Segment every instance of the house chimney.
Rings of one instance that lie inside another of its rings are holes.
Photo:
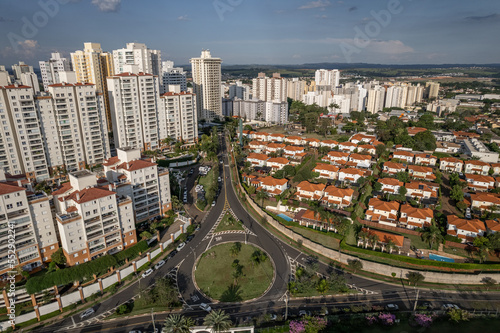
[[[22,183],[21,180],[17,180],[18,186],[21,187],[22,187]]]
[[[112,184],[109,184],[108,187],[109,191],[113,191],[113,189]]]
[[[76,197],[77,201],[80,201],[80,193],[78,192],[76,192]]]

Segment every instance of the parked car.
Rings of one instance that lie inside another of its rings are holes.
[[[391,311],[395,311],[399,310],[399,306],[396,304],[391,304],[393,303],[389,304],[386,306],[386,310]]]
[[[142,278],[144,278],[150,275],[153,271],[154,270],[150,268],[148,269],[142,274]]]
[[[304,316],[306,315],[311,316],[311,312],[306,310],[300,310],[299,312],[299,316]]]
[[[164,262],[166,261],[162,260],[158,262],[154,267],[155,270],[161,267],[166,263]]]
[[[80,314],[80,318],[83,319],[88,317],[95,313],[95,310],[92,308],[90,308],[86,310]]]
[[[178,251],[177,250],[173,250],[172,253],[171,251],[167,257],[167,260],[170,259],[176,255]]]
[[[215,206],[216,202],[217,201],[213,201],[211,205],[213,208]]]
[[[471,210],[469,207],[466,209],[465,216],[467,219],[471,219]]]
[[[199,305],[200,309],[201,309],[208,312],[211,312],[212,308],[210,307],[211,306],[205,303],[202,303]]]
[[[185,244],[186,246],[185,242],[181,242],[177,247],[176,250],[179,251],[184,248]]]
[[[185,243],[187,243],[191,241],[194,237],[194,235],[191,235],[187,237],[185,241]]]
[[[442,305],[443,310],[448,310],[457,309],[455,310],[461,309],[455,304],[449,303]]]

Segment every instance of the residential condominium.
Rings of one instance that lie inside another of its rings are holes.
[[[127,43],[125,48],[121,49],[113,50],[113,55],[114,73],[117,74],[134,71],[130,68],[136,67],[136,71],[155,75],[159,76],[161,73],[161,51],[148,49],[146,45],[142,43]]]
[[[196,107],[196,97],[194,94],[182,91],[180,85],[170,85],[169,87],[170,91],[163,94],[160,98],[160,106],[158,110],[159,132],[160,140],[171,138],[180,141],[192,143],[197,142],[198,138],[198,125]]]
[[[49,261],[52,254],[59,249],[57,235],[50,206],[49,199],[45,193],[35,194],[27,190],[22,184],[21,180],[15,181],[8,181],[5,173],[0,169],[0,231],[0,266],[0,276],[4,275],[7,271],[13,271],[8,254],[15,254],[15,267],[20,267],[25,271],[30,271],[37,267],[41,266],[43,262]],[[11,252],[7,244],[14,244],[14,253]],[[15,236],[14,238],[9,238],[10,232],[12,226]],[[14,243],[9,240],[13,239]]]
[[[222,105],[221,82],[221,59],[212,57],[209,50],[203,50],[200,58],[192,58],[190,62],[192,66],[192,75],[194,88],[194,92],[196,95],[196,102],[198,118],[210,121],[216,118],[222,118]]]
[[[306,81],[305,80],[301,80],[298,78],[293,78],[290,80],[288,80],[287,85],[287,97],[298,101],[302,100],[302,98],[305,92]]]
[[[138,148],[142,150],[154,150],[159,148],[158,118],[159,100],[159,83],[157,75],[142,73],[122,73],[107,78],[110,106],[115,147],[127,147]]]
[[[287,88],[287,80],[281,77],[279,73],[273,73],[273,76],[270,78],[264,75],[266,73],[259,73],[257,78],[252,79],[252,98],[264,101],[281,101],[279,102],[287,101],[287,97],[288,93]]]
[[[322,89],[317,87],[327,87],[326,89],[331,91],[335,90],[333,89],[338,86],[340,81],[340,72],[336,69],[332,70],[320,69],[315,71],[315,82],[317,91],[321,90]]]
[[[69,265],[75,265],[95,259],[106,254],[113,254],[136,243],[137,241],[133,203],[132,199],[114,192],[112,186],[102,187],[97,185],[97,176],[86,169],[69,174],[69,182],[63,184],[61,188],[53,192],[54,202],[56,213],[56,220],[62,249]]]
[[[107,131],[107,121],[104,108],[104,99],[102,94],[97,92],[95,84],[85,83],[70,84],[66,83],[59,83],[48,86],[49,95],[37,97],[37,105],[39,109],[41,122],[47,149],[49,164],[53,169],[58,166],[63,166],[67,172],[77,171],[86,167],[101,164],[110,156],[110,149]]]
[[[180,91],[187,91],[187,87],[186,72],[180,67],[174,67],[174,61],[163,61],[162,64],[160,79],[160,87],[161,95],[169,91],[169,86],[174,85],[180,85]]]
[[[59,52],[54,52],[56,53],[51,53],[51,58],[47,61],[39,61],[40,68],[44,91],[48,91],[48,86],[57,83],[61,83],[60,76],[61,72],[71,71],[71,66],[70,61],[66,58],[62,57]]]
[[[171,207],[171,201],[168,169],[160,167],[149,159],[141,159],[141,154],[139,149],[126,148],[117,148],[117,156],[110,158],[103,164],[106,177],[113,190],[120,196],[124,196],[132,198],[136,221],[138,223],[166,213]]]
[[[13,85],[0,87],[0,167],[6,172],[14,175],[25,174],[27,178],[31,180],[42,181],[50,177],[47,163],[46,154],[39,117],[35,102],[33,88],[28,86],[18,85],[17,83]]]
[[[285,101],[274,100],[276,101],[265,102],[265,113],[265,122],[281,125],[288,123],[288,103]]]
[[[107,92],[107,84],[106,77],[113,75],[114,71],[113,64],[113,58],[111,53],[103,52],[99,43],[84,43],[84,50],[79,50],[71,53],[71,59],[77,82],[82,83],[92,83],[96,85],[97,92],[104,93],[104,106],[106,111],[106,115],[108,127],[108,131],[111,131],[111,117]]]

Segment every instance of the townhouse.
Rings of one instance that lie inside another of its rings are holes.
[[[382,185],[381,192],[391,194],[398,194],[399,192],[400,187],[404,186],[404,183],[394,178],[381,178],[377,181]]]
[[[415,208],[408,204],[406,204],[401,206],[400,215],[399,221],[401,225],[409,229],[422,228],[430,226],[432,224],[433,214],[433,210],[429,208]]]
[[[261,153],[265,151],[267,151],[266,150],[268,143],[264,141],[260,141],[254,140],[250,142],[249,142],[248,146],[250,150],[257,153]]]
[[[254,132],[253,135],[252,139],[260,141],[267,141],[268,139],[269,134],[265,132]]]
[[[297,146],[300,146],[305,144],[304,139],[298,136],[289,136],[285,138],[284,141],[286,143]]]
[[[398,159],[407,163],[413,163],[414,161],[414,154],[410,152],[402,150],[399,150],[393,153],[393,157],[394,159]]]
[[[323,197],[326,186],[325,184],[314,184],[307,181],[301,181],[297,186],[297,191],[295,194],[298,200],[315,200],[315,201],[319,200]]]
[[[435,176],[432,168],[415,165],[411,165],[409,166],[408,167],[408,171],[411,177],[422,180],[431,181],[435,180],[437,176]]]
[[[394,175],[400,172],[405,172],[406,170],[406,166],[405,164],[388,161],[389,162],[385,162],[383,166],[383,172],[389,174]]]
[[[355,153],[351,153],[353,154],[350,154],[348,162],[351,162],[353,167],[364,168],[370,168],[371,166],[372,155],[364,155]]]
[[[358,133],[351,136],[352,137],[348,140],[353,143],[358,144],[362,142],[367,143],[371,143],[376,140],[376,136],[372,135],[369,135],[361,133]]]
[[[330,206],[334,208],[344,208],[350,206],[352,202],[354,190],[350,188],[341,189],[343,188],[338,188],[330,184],[324,191],[324,195],[322,199],[322,203],[326,205]]]
[[[475,238],[479,236],[483,236],[486,228],[483,222],[477,219],[468,220],[459,218],[455,215],[448,215],[447,218],[447,234],[453,236],[457,237],[461,239],[462,243],[467,242],[472,242]]]
[[[493,163],[492,165],[491,163],[491,168],[493,171],[493,175],[500,175],[500,163]]]
[[[424,153],[420,153],[422,154],[416,154],[415,157],[415,164],[417,164],[429,166],[435,166],[437,161],[437,157],[433,155]]]
[[[374,155],[376,154],[376,147],[370,144],[365,144],[363,145],[359,145],[358,148],[358,152],[365,152],[369,154]]]
[[[406,196],[413,198],[418,201],[420,201],[423,199],[432,199],[437,200],[438,194],[439,185],[433,183],[418,181],[413,181],[404,185],[407,190]]]
[[[258,191],[262,190],[266,192],[270,195],[279,195],[283,193],[288,187],[288,179],[277,179],[270,176],[259,178],[252,180],[251,185],[256,186]]]
[[[318,139],[314,138],[306,138],[308,139],[304,139],[304,144],[308,145],[308,146],[317,148],[320,147],[321,143],[322,142]]]
[[[343,143],[339,143],[338,146],[340,150],[352,153],[353,152],[357,149],[357,144],[350,142],[341,142]]]
[[[334,165],[322,163],[318,163],[314,169],[313,168],[313,172],[315,172],[319,173],[319,177],[331,180],[335,180],[339,177],[338,176],[339,167]]]
[[[265,151],[268,153],[278,153],[283,150],[286,146],[286,145],[282,143],[271,142],[266,146]]]
[[[302,156],[299,154],[305,154],[305,150],[304,147],[296,146],[286,146],[283,150],[284,154],[287,156],[294,157],[297,155]]]
[[[286,136],[283,134],[276,133],[272,134],[269,134],[268,137],[268,141],[275,142],[283,142]]]
[[[465,175],[468,186],[471,190],[478,191],[487,191],[492,189],[495,188],[495,180],[494,178],[490,176],[486,176],[475,174],[467,174]]]
[[[266,162],[271,158],[265,154],[255,153],[249,153],[249,154],[246,159],[249,163],[250,162],[253,167],[263,167],[267,166],[267,163]]]
[[[485,222],[487,230],[489,233],[493,233],[500,232],[500,223],[494,220],[486,220]]]
[[[368,176],[372,173],[371,172],[367,170],[363,170],[355,168],[348,168],[346,169],[344,168],[339,170],[338,176],[338,180],[344,182],[356,183],[359,179],[359,178]]]
[[[443,157],[445,158],[440,158],[440,165],[439,167],[441,171],[450,172],[455,172],[459,173],[463,171],[464,162],[461,160],[457,158],[451,157]]]
[[[471,209],[480,211],[489,210],[494,210],[496,211],[500,210],[500,195],[491,193],[476,193],[471,195]]]
[[[358,247],[363,245],[365,248],[369,246],[375,249],[377,246],[381,248],[382,251],[385,251],[386,246],[390,243],[394,245],[399,254],[404,244],[404,236],[398,235],[393,234],[381,231],[371,229],[367,228],[363,228],[360,230],[368,235],[368,237],[364,239],[360,238],[357,243]],[[370,239],[375,239],[378,241],[371,243]],[[393,249],[389,247],[388,252],[392,253]]]
[[[477,160],[468,160],[470,161],[465,161],[464,165],[465,165],[464,173],[470,174],[474,174],[487,175],[490,169],[490,164],[488,163]]]
[[[266,161],[266,165],[271,168],[272,172],[274,172],[283,169],[285,166],[290,164],[290,162],[288,159],[281,157],[277,157],[275,158],[271,158]]]
[[[329,147],[331,149],[335,149],[339,144],[339,142],[334,140],[324,140],[319,143],[319,145],[322,147]]]
[[[393,201],[389,202],[383,201],[377,198],[373,198],[369,200],[368,209],[365,214],[365,218],[370,221],[378,222],[384,224],[396,227],[398,218],[397,216],[400,206],[399,202]]]
[[[349,158],[349,153],[342,152],[336,151],[329,151],[327,155],[323,157],[323,160],[328,161],[332,164],[335,165],[342,165],[346,164]]]
[[[418,127],[409,127],[408,129],[407,127],[408,135],[410,136],[414,136],[419,133],[427,131],[427,129],[426,128]]]

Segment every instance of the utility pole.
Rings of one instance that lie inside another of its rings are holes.
[[[151,308],[151,314],[153,326],[153,332],[156,332],[155,322],[154,319],[153,308]]]
[[[418,303],[419,293],[420,290],[418,289],[416,294],[416,298],[413,310],[414,313],[416,311],[417,303]]]
[[[285,314],[285,321],[287,320],[288,314],[288,289],[285,293],[285,303],[286,307]]]

